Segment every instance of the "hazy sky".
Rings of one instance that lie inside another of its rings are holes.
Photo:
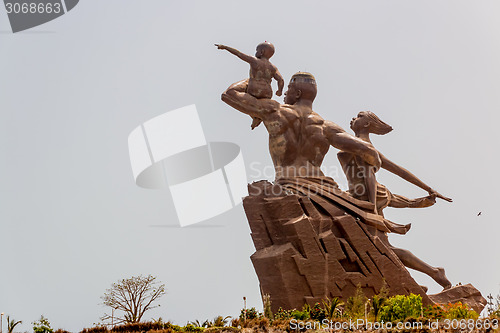
[[[473,283],[484,295],[500,293],[500,267],[498,260],[500,225],[495,215],[500,187],[497,129],[500,123],[500,5],[497,0],[469,1],[453,0],[259,1],[165,1],[85,0],[63,17],[23,33],[11,34],[5,10],[0,7],[0,175],[0,310],[23,322],[18,331],[31,331],[31,323],[44,314],[56,328],[78,331],[97,322],[106,309],[100,305],[100,297],[115,280],[141,274],[153,274],[166,284],[167,294],[161,301],[161,307],[147,314],[146,319],[162,317],[183,325],[188,321],[211,319],[219,314],[237,316],[246,295],[249,306],[261,307],[258,281],[249,257],[255,251],[242,205],[192,228],[180,228],[169,192],[143,189],[135,186],[128,156],[127,137],[141,123],[165,112],[195,103],[208,141],[233,142],[241,146],[250,181],[264,178],[259,173],[272,165],[264,126],[250,131],[251,119],[220,102],[220,93],[231,84],[248,76],[248,65],[230,54],[216,49],[213,43],[223,43],[253,54],[256,45],[265,40],[273,42],[277,50],[272,60],[287,81],[298,70],[315,74],[319,89],[314,111],[348,129],[349,120],[360,110],[371,110],[395,128],[390,134],[374,138],[374,145],[392,160],[404,166],[441,193],[454,199],[453,203],[440,201],[434,207],[418,210],[386,209],[387,217],[396,222],[414,224],[406,236],[390,236],[394,244],[408,249],[434,266],[444,266],[452,283]],[[377,177],[395,193],[416,197],[427,193],[382,170]],[[333,148],[324,161],[327,172],[346,188]],[[412,272],[417,281],[437,293],[441,288],[425,275]]]

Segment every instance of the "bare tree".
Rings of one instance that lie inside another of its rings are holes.
[[[111,288],[107,289],[105,293],[101,298],[104,305],[112,308],[112,315],[105,314],[100,320],[110,320],[114,323],[138,323],[141,319],[146,311],[157,307],[160,305],[154,305],[155,301],[165,294],[165,285],[156,281],[156,277],[149,275],[145,277],[141,276],[124,279],[112,284]],[[123,311],[123,316],[115,316],[114,311]]]

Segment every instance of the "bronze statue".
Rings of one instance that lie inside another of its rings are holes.
[[[377,182],[375,174],[378,170],[367,164],[359,157],[347,152],[339,152],[338,157],[348,181],[349,193],[356,198],[374,203],[376,213],[383,216],[383,209],[387,207],[406,208],[422,208],[434,205],[436,197],[451,202],[452,200],[439,194],[406,169],[392,162],[379,152],[382,162],[381,167],[395,174],[427,191],[430,196],[414,199],[409,199],[403,196],[391,193],[385,186]],[[376,229],[373,235],[379,237],[398,256],[405,266],[426,274],[432,278],[445,289],[451,288],[451,283],[446,277],[444,268],[433,267],[423,261],[407,250],[396,248],[389,243],[387,233]],[[363,111],[351,120],[350,126],[357,137],[371,144],[370,133],[382,135],[392,132],[392,127],[381,120],[373,113],[369,111]]]
[[[405,266],[427,273],[445,288],[451,286],[442,269],[431,267],[407,251],[395,248],[388,243],[387,232],[405,234],[411,226],[397,224],[386,219],[381,211],[386,207],[423,207],[433,205],[436,197],[452,201],[432,189],[407,170],[393,163],[375,149],[369,139],[369,133],[383,132],[389,130],[376,128],[368,113],[363,113],[351,123],[359,129],[357,137],[349,134],[333,122],[325,120],[312,110],[317,91],[316,80],[312,74],[304,72],[295,73],[290,80],[283,104],[271,99],[270,76],[254,85],[253,66],[251,62],[251,78],[231,85],[221,96],[223,101],[237,110],[263,122],[269,134],[269,148],[275,171],[275,182],[261,181],[249,184],[249,196],[244,198],[243,203],[256,250],[251,259],[259,279],[262,294],[270,294],[273,310],[300,308],[306,303],[312,305],[327,298],[338,297],[345,300],[354,294],[357,286],[361,285],[366,296],[370,297],[379,292],[385,282],[389,286],[391,294],[421,294],[424,306],[444,301],[464,301],[480,311],[486,302],[473,286],[457,291],[453,288],[436,295],[427,295],[424,289],[411,277]],[[366,170],[364,175],[349,178],[350,188],[363,187],[360,193],[342,191],[333,179],[324,175],[320,167],[331,145],[342,151],[340,157],[343,167]],[[381,167],[426,190],[430,196],[412,200],[392,193],[376,182],[375,174]],[[235,50],[216,44],[219,48],[227,50],[248,62],[255,61]]]
[[[321,164],[330,146],[349,152],[361,157],[368,164],[379,168],[381,164],[379,155],[372,145],[347,133],[339,126],[333,122],[324,120],[311,109],[317,92],[315,77],[309,73],[299,72],[292,76],[284,99],[285,105],[270,99],[259,99],[247,92],[248,80],[238,82],[230,86],[222,95],[222,100],[239,111],[262,120],[269,134],[269,148],[276,172],[276,178],[325,176],[320,169]]]
[[[273,95],[271,84],[273,78],[277,81],[278,85],[277,96],[281,96],[284,85],[284,81],[276,66],[275,66],[268,60],[275,54],[275,49],[273,44],[266,41],[257,45],[255,56],[251,56],[243,53],[233,48],[220,44],[215,44],[219,50],[220,49],[226,50],[235,55],[244,61],[250,64],[250,76],[248,80],[247,93],[259,99],[271,99]],[[259,126],[262,120],[257,117],[253,117],[253,121],[251,127],[252,131],[255,127]]]

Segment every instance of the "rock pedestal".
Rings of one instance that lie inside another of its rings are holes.
[[[474,310],[478,313],[482,311],[487,304],[487,301],[475,287],[471,284],[466,284],[453,287],[436,294],[428,296],[434,302],[438,304],[443,305],[450,303],[454,303],[461,302],[470,306]]]
[[[379,292],[385,280],[389,288],[391,295],[400,294],[406,295],[412,293],[421,295],[424,305],[434,304],[431,300],[414,280],[396,255],[369,231],[373,227],[365,224],[343,208],[332,204],[328,212],[312,202],[308,197],[289,193],[278,185],[274,185],[266,181],[249,184],[249,196],[244,199],[243,203],[252,233],[252,237],[256,250],[251,259],[259,279],[262,294],[269,294],[271,298],[272,310],[276,312],[279,307],[286,309],[301,308],[306,302],[310,305],[327,298],[338,297],[344,300],[354,295],[357,285],[361,286],[365,295],[370,297]]]

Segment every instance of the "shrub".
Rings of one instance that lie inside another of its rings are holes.
[[[33,325],[33,329],[34,333],[53,333],[53,329],[50,327],[50,323],[47,318],[46,318],[42,315],[39,320],[32,323]]]
[[[154,321],[156,322],[152,322],[132,323],[128,324],[118,325],[114,327],[109,331],[114,332],[138,332],[154,330],[160,330],[168,328],[171,324],[167,322],[168,323],[164,323],[161,321]],[[99,333],[97,332],[86,332],[89,333]]]
[[[488,301],[487,306],[488,316],[496,318],[500,318],[500,295],[497,295],[495,299],[490,293],[487,297]]]
[[[188,324],[182,328],[180,329],[185,332],[190,332],[197,333],[204,332],[206,328],[198,326],[194,326],[193,324]]]
[[[317,321],[321,322],[326,318],[326,314],[324,309],[323,309],[319,303],[316,303],[312,308],[310,311],[310,318]]]
[[[255,319],[263,316],[262,315],[262,314],[258,312],[255,308],[256,307],[253,307],[249,309],[242,309],[239,316],[241,320],[248,320]]]
[[[310,318],[310,313],[307,311],[302,311],[295,309],[291,311],[290,316],[292,318],[302,321],[306,320]]]
[[[291,318],[291,312],[293,311],[288,310],[284,310],[284,309],[280,307],[277,312],[277,313],[274,314],[274,318],[277,320],[286,320]]]
[[[79,333],[103,333],[108,332],[108,330],[106,326],[103,326],[99,325],[91,328],[85,328]]]
[[[212,328],[208,328],[203,332],[208,333],[239,333],[241,330],[237,328],[233,327],[210,327]]]
[[[230,326],[233,327],[238,328],[236,327],[241,327],[242,321],[240,318],[233,318],[231,321],[231,322]]]
[[[187,324],[182,330],[186,332],[193,332],[195,333],[204,332],[205,328],[203,327],[196,326],[192,324]]]
[[[462,302],[458,302],[453,304],[449,303],[445,306],[445,317],[449,319],[476,319],[478,318],[478,314],[473,310],[469,309],[469,307],[465,304],[460,303]]]
[[[445,312],[442,308],[442,307],[436,304],[434,305],[430,305],[423,308],[423,315],[425,318],[432,319],[441,319],[445,318]]]
[[[380,320],[387,322],[403,321],[408,318],[412,317],[419,318],[422,312],[422,299],[420,295],[411,294],[407,296],[401,295],[397,295],[389,298],[384,306],[380,309]]]
[[[83,329],[80,333],[97,333],[118,332],[122,333],[129,332],[144,332],[153,331],[166,333],[176,331],[180,331],[183,329],[179,326],[173,325],[169,322],[164,322],[161,320],[156,320],[152,322],[135,323],[118,325],[110,329],[105,326],[101,325],[96,326],[92,328],[87,328]]]

